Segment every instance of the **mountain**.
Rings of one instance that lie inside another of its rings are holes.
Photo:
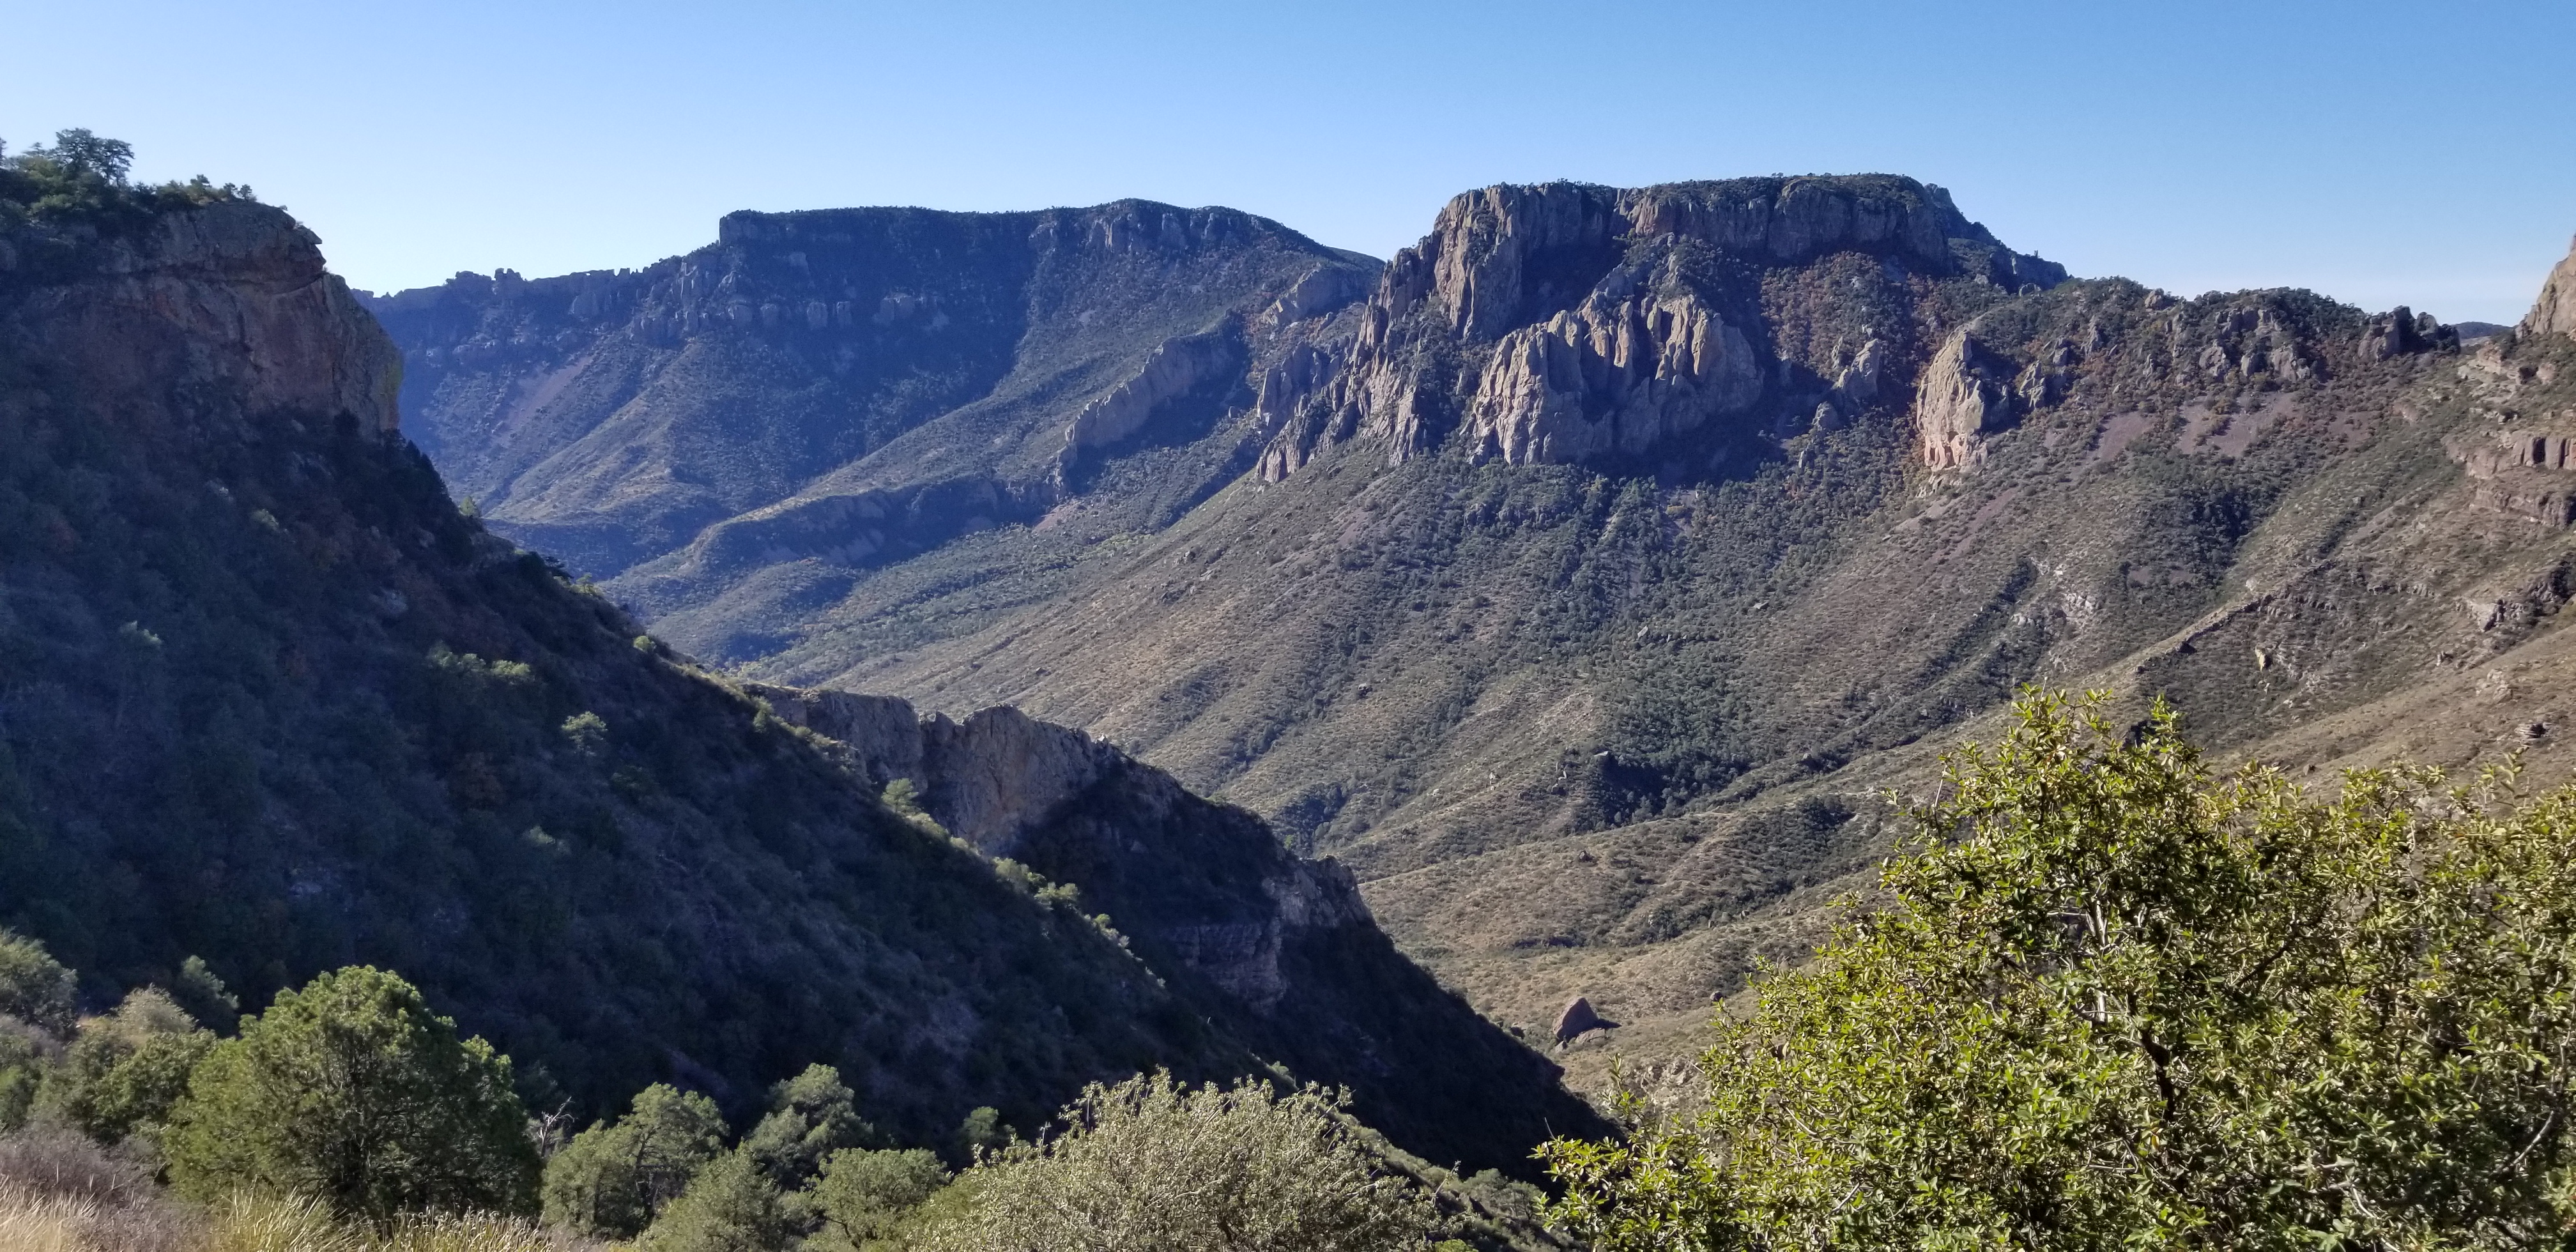
[[[674,560],[608,582],[678,644],[768,680],[893,694],[953,715],[1003,702],[1103,738],[1345,862],[1398,944],[1498,1019],[1541,1030],[1582,993],[1635,1050],[1678,1037],[1766,957],[1795,959],[1887,846],[1884,788],[1929,789],[1940,749],[1977,733],[2020,683],[2091,685],[2174,700],[2204,743],[2318,770],[2404,751],[2457,764],[2514,748],[2552,769],[2568,692],[2547,666],[2570,569],[2559,390],[2567,268],[2520,329],[2471,335],[2405,308],[2375,315],[2302,290],[2174,296],[2121,279],[2074,279],[1967,220],[1940,189],[1900,177],[1751,178],[1624,190],[1575,184],[1494,187],[1457,197],[1356,303],[1292,327],[1288,349],[1248,363],[1217,427],[1259,436],[1237,475],[1169,521],[1136,507],[1137,481],[1072,482],[1044,519],[995,525],[890,562],[821,531],[753,554],[751,575]]]
[[[617,607],[461,512],[399,422],[400,353],[289,216],[218,189],[93,187],[88,210],[0,169],[0,577],[0,924],[37,936],[84,974],[97,1004],[201,955],[253,1005],[322,969],[360,962],[392,967],[536,1074],[530,1096],[606,1113],[648,1081],[675,1079],[743,1107],[811,1061],[838,1065],[876,1120],[926,1141],[983,1103],[1031,1127],[1086,1082],[1156,1065],[1213,1077],[1282,1062],[1301,1078],[1349,1085],[1362,1114],[1416,1153],[1514,1170],[1550,1126],[1597,1125],[1546,1064],[1394,952],[1338,866],[1295,859],[1254,816],[1191,796],[1166,775],[1075,733],[1007,715],[925,725],[886,701],[853,722],[843,700],[717,680],[641,633]],[[955,837],[877,800],[893,777],[910,778]]]
[[[806,602],[837,595],[847,576],[1004,524],[1099,536],[1163,524],[1246,467],[1262,436],[1230,408],[1249,369],[1293,352],[1316,319],[1362,296],[1378,262],[1321,247],[1270,221],[1241,213],[1130,201],[1081,210],[980,214],[890,208],[726,216],[715,245],[638,270],[526,281],[506,271],[365,301],[406,348],[405,403],[421,445],[495,526],[663,613],[749,580],[762,598]],[[759,646],[760,622],[735,620],[739,650]],[[829,573],[787,569],[819,555]],[[1056,512],[1077,495],[1089,508]]]

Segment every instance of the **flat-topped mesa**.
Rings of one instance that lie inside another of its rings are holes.
[[[621,592],[638,604],[809,556],[857,566],[914,555],[979,527],[1036,520],[1124,456],[1231,436],[1224,423],[1246,383],[1374,283],[1378,262],[1324,247],[1276,222],[1239,211],[1126,200],[1093,207],[981,214],[887,207],[727,214],[712,245],[635,270],[533,279],[463,275],[445,285],[370,300],[410,356],[406,391],[421,446],[495,527],[606,580],[664,560]]]
[[[1516,463],[1591,462],[1665,455],[1674,440],[1728,418],[1737,435],[1795,434],[1814,420],[1832,429],[1882,402],[1879,375],[1928,355],[1910,340],[1917,306],[1935,284],[1966,282],[2001,294],[2047,289],[2065,280],[2063,267],[2012,251],[1960,214],[1943,190],[1900,177],[1761,177],[1624,189],[1570,183],[1491,187],[1452,199],[1422,242],[1396,255],[1357,320],[1344,365],[1288,402],[1265,391],[1263,405],[1293,411],[1260,461],[1264,479],[1284,478],[1322,446],[1360,435],[1382,440],[1396,462],[1455,440],[1476,455]],[[1765,282],[1796,275],[1773,293]]]

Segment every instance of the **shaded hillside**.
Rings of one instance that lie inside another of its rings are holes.
[[[741,1103],[814,1060],[839,1066],[875,1118],[927,1139],[980,1103],[1030,1125],[1085,1081],[1159,1064],[1216,1075],[1287,1057],[1305,1078],[1351,1083],[1401,1143],[1441,1158],[1515,1166],[1550,1118],[1583,1115],[1552,1084],[1549,1067],[1435,988],[1386,944],[1333,869],[1290,861],[1256,820],[1194,800],[1160,775],[1131,765],[1099,783],[1095,813],[1133,813],[1143,844],[1098,891],[1136,936],[1133,952],[1063,892],[887,810],[843,750],[668,655],[607,602],[462,516],[396,424],[397,352],[286,214],[210,190],[157,198],[103,183],[90,212],[0,191],[0,589],[0,921],[34,935],[93,980],[92,998],[172,975],[194,953],[255,1002],[323,967],[368,961],[401,970],[449,1012],[599,1112],[653,1079],[676,1079]],[[1273,936],[1277,985],[1255,991],[1227,983],[1225,955],[1182,939],[1195,924]],[[1272,882],[1314,882],[1323,903],[1267,894]],[[996,756],[979,767],[1007,784],[1022,763]],[[1218,865],[1240,873],[1192,891]]]

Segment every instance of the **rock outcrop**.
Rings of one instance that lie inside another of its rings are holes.
[[[1398,254],[1356,316],[1327,376],[1264,402],[1284,414],[1258,468],[1268,482],[1286,477],[1322,447],[1355,437],[1375,438],[1396,461],[1453,442],[1504,462],[1626,464],[1661,456],[1704,431],[1718,438],[1778,437],[1842,425],[1878,403],[1881,375],[1897,369],[1917,284],[1964,280],[1996,293],[2043,289],[2064,281],[2063,268],[2012,252],[1958,213],[1945,192],[1906,179],[1876,177],[1751,179],[1624,190],[1577,184],[1493,187],[1452,199],[1421,243]],[[1764,287],[1832,269],[1835,277],[1811,297],[1773,308]],[[1825,322],[1848,326],[1848,334],[1819,338]]]
[[[341,279],[326,270],[317,237],[277,208],[234,200],[161,214],[143,231],[102,240],[96,265],[77,283],[40,287],[10,314],[34,350],[57,356],[94,385],[114,393],[100,397],[120,409],[141,413],[162,410],[174,389],[218,397],[239,416],[290,414],[327,422],[344,421],[377,436],[395,433],[400,355]]]
[[[1139,372],[1108,393],[1086,404],[1066,426],[1055,472],[1056,483],[1069,488],[1073,471],[1083,458],[1107,452],[1136,437],[1159,409],[1211,383],[1231,384],[1242,379],[1246,363],[1242,344],[1230,327],[1164,341],[1148,356]],[[1282,304],[1298,303],[1302,286],[1282,298]]]
[[[972,530],[957,521],[1030,522],[1091,485],[1088,469],[1145,447],[1233,439],[1227,420],[1258,379],[1306,330],[1364,294],[1378,267],[1247,213],[1126,201],[1092,208],[985,214],[890,208],[728,214],[715,245],[638,269],[530,279],[505,271],[367,300],[404,348],[415,439],[494,527],[605,581],[658,559],[673,562],[618,592],[638,604],[699,597],[777,562],[816,559],[849,569],[916,554]],[[802,514],[798,526],[751,526],[762,541],[689,550],[719,527],[776,511]],[[873,540],[831,532],[830,518],[864,518]],[[1203,459],[1236,471],[1230,447]],[[837,497],[860,501],[846,508],[805,508]],[[958,510],[973,495],[994,507]]]
[[[1007,707],[986,708],[960,720],[916,714],[907,702],[886,697],[755,684],[745,686],[779,718],[830,740],[847,765],[872,786],[908,778],[929,815],[984,855],[1011,860],[1079,890],[1082,909],[1101,911],[1164,976],[1197,980],[1249,1014],[1230,1023],[1262,1054],[1286,1062],[1296,1073],[1351,1084],[1370,1123],[1410,1136],[1490,1133],[1495,1126],[1527,1123],[1530,1112],[1497,1108],[1471,1084],[1431,1078],[1394,1058],[1411,1054],[1416,1030],[1452,1035],[1474,1015],[1393,951],[1375,925],[1349,870],[1335,861],[1297,858],[1252,814],[1195,796],[1170,776],[1078,731],[1037,721]],[[1452,1039],[1465,1061],[1522,1083],[1547,1072],[1525,1049],[1479,1037]],[[1563,1101],[1548,1115],[1589,1117]]]
[[[2008,361],[1999,369],[1997,359],[1980,345],[1969,329],[1952,334],[1920,374],[1913,412],[1920,460],[1931,469],[1955,469],[1970,465],[1979,458],[1982,436],[2007,424],[2011,418],[2013,397],[2006,384],[2012,373]]]
[[[2520,324],[2522,333],[2538,336],[2561,335],[2576,337],[2576,244],[2572,244],[2570,254],[2556,265],[2546,279],[2533,307]]]
[[[1659,283],[1622,272],[1605,281],[1574,310],[1559,312],[1543,325],[1515,329],[1502,336],[1470,402],[1463,435],[1479,453],[1514,463],[1570,463],[1640,455],[1669,438],[1693,431],[1712,418],[1745,411],[1761,394],[1766,370],[1741,330],[1728,324],[1666,266]]]

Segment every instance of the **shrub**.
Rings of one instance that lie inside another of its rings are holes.
[[[510,1062],[479,1038],[459,1039],[451,1020],[431,1014],[417,991],[399,977],[367,967],[352,967],[319,976],[300,991],[282,991],[266,1013],[243,1018],[239,1037],[216,1044],[194,1072],[165,1142],[172,1181],[186,1194],[211,1200],[245,1187],[316,1196],[339,1214],[387,1224],[398,1214],[418,1210],[533,1212],[539,1166],[512,1086]]]
[[[1343,1111],[1346,1100],[1314,1086],[1283,1096],[1260,1082],[1190,1088],[1159,1071],[1109,1087],[1094,1084],[1064,1114],[1061,1132],[1039,1143],[1013,1145],[960,1177],[970,1201],[921,1232],[920,1246],[957,1252],[1042,1248],[1057,1252],[1196,1252],[1200,1250],[1330,1252],[1416,1247],[1440,1222],[1430,1200],[1417,1185],[1374,1158]]]
[[[773,1086],[769,1111],[740,1144],[780,1188],[796,1188],[818,1171],[824,1159],[835,1151],[859,1145],[875,1137],[875,1132],[855,1111],[853,1092],[841,1082],[839,1072],[828,1065],[814,1064],[796,1077]]]
[[[782,1193],[758,1161],[747,1152],[737,1151],[721,1156],[698,1171],[679,1198],[670,1204],[654,1221],[637,1245],[640,1252],[749,1252],[786,1246],[797,1235],[799,1222],[783,1200]]]
[[[723,1121],[715,1103],[703,1094],[681,1092],[665,1084],[654,1084],[636,1095],[627,1117],[583,1130],[546,1164],[543,1184],[544,1220],[589,1236],[630,1240],[645,1229],[687,1186],[691,1177],[722,1151]]]
[[[824,1228],[813,1246],[841,1249],[856,1249],[894,1240],[905,1219],[947,1183],[949,1175],[932,1152],[924,1149],[873,1151],[846,1148],[826,1158],[811,1197]]]
[[[73,972],[52,958],[43,943],[0,929],[0,1015],[11,1016],[61,1037],[71,1034],[77,1017],[76,979]]]
[[[202,1029],[161,990],[147,987],[131,992],[113,1014],[84,1021],[62,1064],[48,1074],[42,1100],[64,1119],[101,1142],[113,1145],[139,1130],[152,1131],[166,1121],[186,1090],[191,1074],[214,1044],[213,1033]]]
[[[1811,966],[1770,977],[1749,1020],[1723,1023],[1701,1064],[1699,1113],[1640,1121],[1627,1144],[1555,1143],[1548,1152],[1570,1195],[1554,1216],[1605,1251],[1672,1248],[2553,1247],[2576,1218],[2569,1037],[2576,1024],[2576,788],[2515,806],[2509,773],[2458,789],[2430,769],[2353,772],[2334,798],[2313,799],[2276,770],[2212,774],[2161,706],[2131,739],[2104,721],[2094,701],[2026,693],[2003,745],[1954,757],[1941,801],[1912,815],[1921,843],[1885,870],[1886,907],[1851,917]]]

